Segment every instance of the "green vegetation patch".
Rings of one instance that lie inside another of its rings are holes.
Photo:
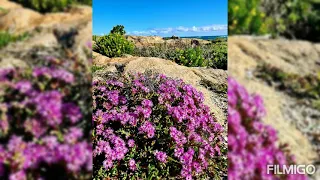
[[[99,53],[108,57],[120,57],[124,55],[125,54],[132,54],[134,49],[134,44],[126,39],[123,35],[116,33],[115,34],[111,33],[109,35],[103,36],[98,38],[96,43],[93,48],[93,50]]]
[[[92,73],[94,73],[100,70],[103,70],[105,68],[102,66],[92,65],[91,68]]]
[[[177,43],[173,44],[169,44],[165,43],[161,44],[156,44],[153,46],[136,47],[134,51],[133,55],[143,57],[156,57],[175,61],[178,64],[190,67],[208,67],[222,69],[227,69],[227,42],[218,42],[216,43],[212,43],[204,45],[201,45],[194,47],[190,44]]]
[[[243,0],[230,0],[228,7],[228,15],[229,33],[230,35],[237,34],[248,34],[259,35],[270,34],[274,36],[274,37],[281,36],[292,39],[303,39],[311,41],[320,41],[320,0],[284,0],[280,1],[272,0],[248,0],[244,2]]]
[[[297,74],[287,73],[278,68],[271,65],[263,64],[265,65],[258,66],[256,74],[257,77],[262,79],[269,83],[270,84],[275,84],[276,87],[281,90],[284,91],[290,95],[299,98],[305,98],[311,100],[313,107],[319,107],[316,109],[320,109],[320,73],[319,71],[319,75],[315,75],[311,74],[303,76],[301,76]]]
[[[63,11],[67,8],[74,4],[79,4],[92,5],[92,0],[10,0],[21,4],[23,5],[23,6],[28,8],[33,9],[42,13],[53,12],[58,12]]]
[[[0,49],[4,47],[10,43],[13,42],[20,41],[25,39],[29,36],[28,33],[25,33],[21,35],[14,35],[8,32],[4,31],[0,31]]]

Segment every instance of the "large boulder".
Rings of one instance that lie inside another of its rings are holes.
[[[15,3],[11,1],[5,0],[1,0],[0,3],[0,7],[4,9],[5,11],[7,10],[21,8],[23,7],[19,4]]]
[[[142,46],[147,46],[157,44],[163,43],[165,42],[162,37],[158,36],[133,36],[129,35],[125,37],[128,38],[126,39],[132,42],[137,46],[139,47]]]
[[[83,24],[92,20],[92,8],[88,6],[80,6],[82,5],[72,6],[71,8],[64,12],[51,13],[41,14],[39,12],[26,8],[24,8],[20,5],[16,3],[6,0],[1,0],[0,7],[4,9],[2,14],[0,10],[0,29],[3,30],[18,34],[28,31],[32,31],[33,29],[42,27],[43,28],[56,28],[62,26],[75,27]]]
[[[42,22],[42,15],[39,13],[35,11],[29,9],[19,8],[13,8],[15,9],[10,9],[4,14],[0,16],[0,29],[3,30],[12,32],[17,33],[19,33],[31,30],[35,27],[40,23]]]

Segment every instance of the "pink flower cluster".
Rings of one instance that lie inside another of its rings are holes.
[[[0,179],[20,180],[24,180],[30,177],[41,179],[45,168],[49,168],[58,165],[65,169],[66,174],[78,174],[85,171],[89,174],[92,170],[92,147],[91,142],[85,139],[83,129],[79,127],[78,123],[82,118],[82,113],[76,102],[70,101],[68,93],[74,79],[73,74],[68,71],[47,68],[34,68],[31,73],[26,69],[1,69],[0,74],[1,92],[5,92],[0,101],[0,139],[2,143],[0,146]],[[64,86],[58,85],[60,82]]]
[[[33,70],[33,76],[36,77],[46,77],[54,79],[57,79],[63,81],[67,83],[72,83],[74,82],[74,78],[73,74],[69,72],[64,70],[65,69],[61,69],[46,67],[38,67]]]
[[[275,179],[289,179],[302,180],[307,179],[307,177],[299,174],[285,175],[275,175],[267,173],[267,165],[287,165],[294,163],[294,158],[287,153],[277,145],[277,131],[270,126],[263,124],[261,120],[266,113],[263,103],[263,101],[261,97],[257,95],[250,95],[243,86],[239,85],[233,78],[228,78],[228,102],[229,100],[228,115],[228,179],[234,180],[243,179],[260,179],[264,180]]]
[[[107,177],[113,177],[112,171],[119,169],[118,177],[122,177],[139,169],[140,175],[138,177],[142,178],[144,173],[148,173],[148,167],[152,166],[159,171],[158,178],[169,176],[188,179],[199,177],[205,174],[207,169],[213,165],[211,159],[220,155],[220,145],[223,140],[221,136],[223,129],[221,125],[216,121],[208,106],[204,105],[204,100],[203,95],[194,88],[180,80],[175,80],[168,78],[163,75],[148,75],[136,74],[138,75],[120,76],[116,78],[103,81],[97,81],[93,83],[94,87],[93,92],[94,106],[93,117],[95,137],[94,136],[94,177],[98,178],[99,174],[95,172],[105,172]],[[173,170],[170,172],[160,164],[165,164]],[[128,169],[122,169],[125,165]],[[180,172],[179,174],[171,173]]]
[[[145,121],[141,126],[139,129],[139,132],[142,133],[146,133],[148,138],[153,138],[155,133],[155,128],[151,122],[147,121]]]
[[[155,155],[157,159],[158,160],[162,163],[166,163],[167,161],[167,156],[165,152],[159,151],[156,150],[155,153]]]

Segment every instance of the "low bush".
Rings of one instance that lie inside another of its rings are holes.
[[[176,63],[189,67],[203,67],[208,66],[208,60],[204,59],[202,49],[199,47],[195,47],[197,48],[191,48],[183,50],[177,50],[176,49],[177,53],[175,60]]]
[[[275,37],[282,36],[292,39],[303,39],[311,41],[320,41],[319,30],[320,32],[320,2],[315,0],[280,0],[249,0],[245,3],[241,0],[230,0],[229,3],[228,14],[229,34],[252,34],[257,35],[270,34]]]
[[[283,173],[282,165],[290,165],[295,164],[294,158],[285,144],[279,144],[276,130],[268,125],[264,125],[261,120],[266,113],[263,103],[263,101],[261,97],[257,95],[250,95],[243,86],[239,85],[233,78],[229,78],[228,81],[228,130],[228,179],[234,180],[243,179],[308,179],[304,174],[281,174],[267,173],[267,165],[279,165],[279,170]]]
[[[18,35],[12,35],[11,33],[4,31],[0,31],[0,49],[4,47],[10,43],[10,42],[14,42],[26,39],[28,36],[28,34],[26,33],[16,36]]]
[[[174,44],[174,45],[166,43],[161,43],[163,44],[156,44],[152,46],[135,47],[133,54],[134,56],[145,57],[156,57],[171,60],[175,60],[175,57],[176,59],[178,52],[175,50],[178,49],[184,49],[191,48],[191,45],[179,44]]]
[[[133,55],[143,57],[156,57],[175,61],[179,64],[188,66],[192,66],[209,67],[221,69],[227,69],[227,42],[218,42],[204,45],[200,45],[196,47],[192,47],[191,44],[179,43],[171,44],[165,43],[161,44],[157,44],[153,46],[135,47]]]
[[[92,0],[10,0],[21,4],[26,7],[29,8],[30,8],[43,13],[50,12],[55,12],[62,11],[69,7],[70,5],[75,4],[81,4],[92,5]]]
[[[280,1],[274,0],[263,0],[260,6],[267,16],[273,19],[273,22],[271,28],[272,33],[286,37],[292,39],[303,39],[311,41],[320,41],[320,35],[319,37],[320,27],[320,1],[316,0],[284,0]]]
[[[228,6],[228,17],[229,33],[230,35],[235,34],[253,34],[258,35],[262,34],[271,33],[270,24],[272,23],[272,19],[269,18],[271,17],[267,17],[265,13],[261,11],[261,0],[249,0],[244,3],[242,0],[230,0]]]
[[[110,33],[109,35],[99,37],[96,42],[95,47],[94,45],[93,50],[108,57],[120,57],[124,55],[125,54],[132,54],[134,49],[134,44],[126,39],[124,36],[118,33],[112,34],[114,33]]]
[[[93,139],[93,165],[94,170],[93,179],[167,179],[171,178],[182,179],[189,179],[193,178],[212,179],[217,178],[221,172],[225,172],[226,164],[224,141],[221,135],[223,130],[221,125],[216,121],[208,106],[204,105],[204,99],[203,94],[197,91],[196,89],[180,80],[174,80],[164,76],[150,73],[125,76],[121,74],[107,76],[106,80],[95,81],[93,87],[93,120],[94,124]]]
[[[208,66],[214,68],[227,70],[228,58],[228,53],[227,42],[216,42],[216,43],[208,45],[205,45],[209,47],[207,48],[202,48],[204,49],[203,56],[210,61],[207,62],[209,63]]]

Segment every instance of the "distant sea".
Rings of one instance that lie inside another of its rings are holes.
[[[180,37],[183,38],[194,38],[206,40],[214,40],[218,38],[226,38],[229,36],[225,35],[220,35],[222,36],[194,36]]]

